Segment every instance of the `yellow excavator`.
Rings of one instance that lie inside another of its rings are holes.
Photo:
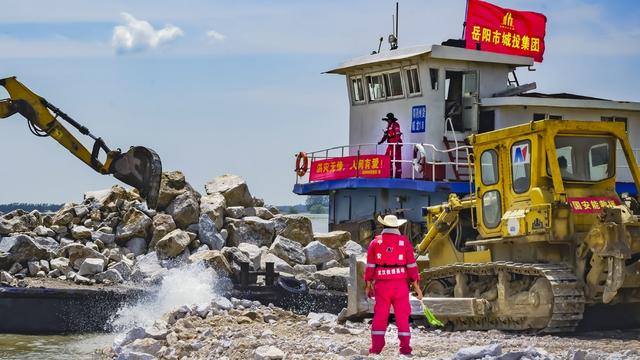
[[[542,120],[468,137],[476,159],[473,165],[472,193],[461,198],[451,193],[446,203],[422,209],[428,226],[424,238],[416,247],[425,303],[441,321],[456,330],[481,330],[496,329],[549,333],[574,331],[583,320],[585,310],[600,309],[612,316],[614,307],[625,306],[625,320],[640,317],[640,206],[635,198],[616,193],[616,172],[628,171],[636,187],[640,190],[640,172],[623,123]],[[347,315],[362,314],[373,310],[361,286],[365,259],[352,259]],[[412,304],[414,315],[422,312],[417,304]]]
[[[26,118],[30,132],[39,137],[51,137],[68,150],[79,159],[100,174],[111,174],[124,183],[136,188],[145,200],[150,208],[155,208],[158,200],[162,167],[160,159],[156,152],[148,148],[140,146],[131,147],[127,152],[123,153],[119,150],[111,150],[106,144],[102,138],[94,136],[88,129],[42,97],[33,92],[14,77],[0,79],[0,85],[6,89],[10,97],[6,99],[0,100],[0,118],[6,118],[17,113]],[[94,142],[92,152],[88,150],[76,137],[63,126],[62,120],[76,129],[83,135],[90,137]],[[104,161],[100,161],[101,151],[107,154]]]

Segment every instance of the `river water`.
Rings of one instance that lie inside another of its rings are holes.
[[[150,299],[134,306],[124,307],[116,316],[113,324],[116,329],[115,333],[105,333],[62,335],[26,335],[0,334],[0,359],[5,360],[88,360],[99,359],[96,350],[110,345],[117,334],[125,332],[133,326],[149,326],[164,313],[183,304],[195,304],[205,302],[213,297],[218,291],[218,280],[211,274],[198,267],[187,267],[178,269],[172,269],[162,282],[157,298]],[[313,230],[317,232],[326,232],[328,228],[328,216],[324,214],[304,214],[312,220]]]

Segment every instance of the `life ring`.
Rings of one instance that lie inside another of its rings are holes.
[[[307,154],[304,152],[299,152],[296,156],[296,166],[295,170],[297,175],[300,177],[304,176],[307,172],[309,168],[309,160]]]
[[[423,171],[423,165],[425,164],[426,158],[426,152],[424,146],[420,144],[416,144],[414,148],[414,152],[413,167],[415,172],[418,173],[422,173]]]

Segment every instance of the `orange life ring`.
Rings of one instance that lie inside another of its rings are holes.
[[[309,161],[308,157],[306,153],[301,151],[297,154],[296,159],[296,168],[295,170],[298,176],[300,177],[304,176],[307,172],[309,168]]]

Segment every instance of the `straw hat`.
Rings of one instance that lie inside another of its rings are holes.
[[[405,219],[399,219],[394,215],[386,215],[383,220],[382,216],[378,216],[377,221],[383,225],[387,227],[391,227],[396,228],[401,226],[407,222],[407,220]]]

